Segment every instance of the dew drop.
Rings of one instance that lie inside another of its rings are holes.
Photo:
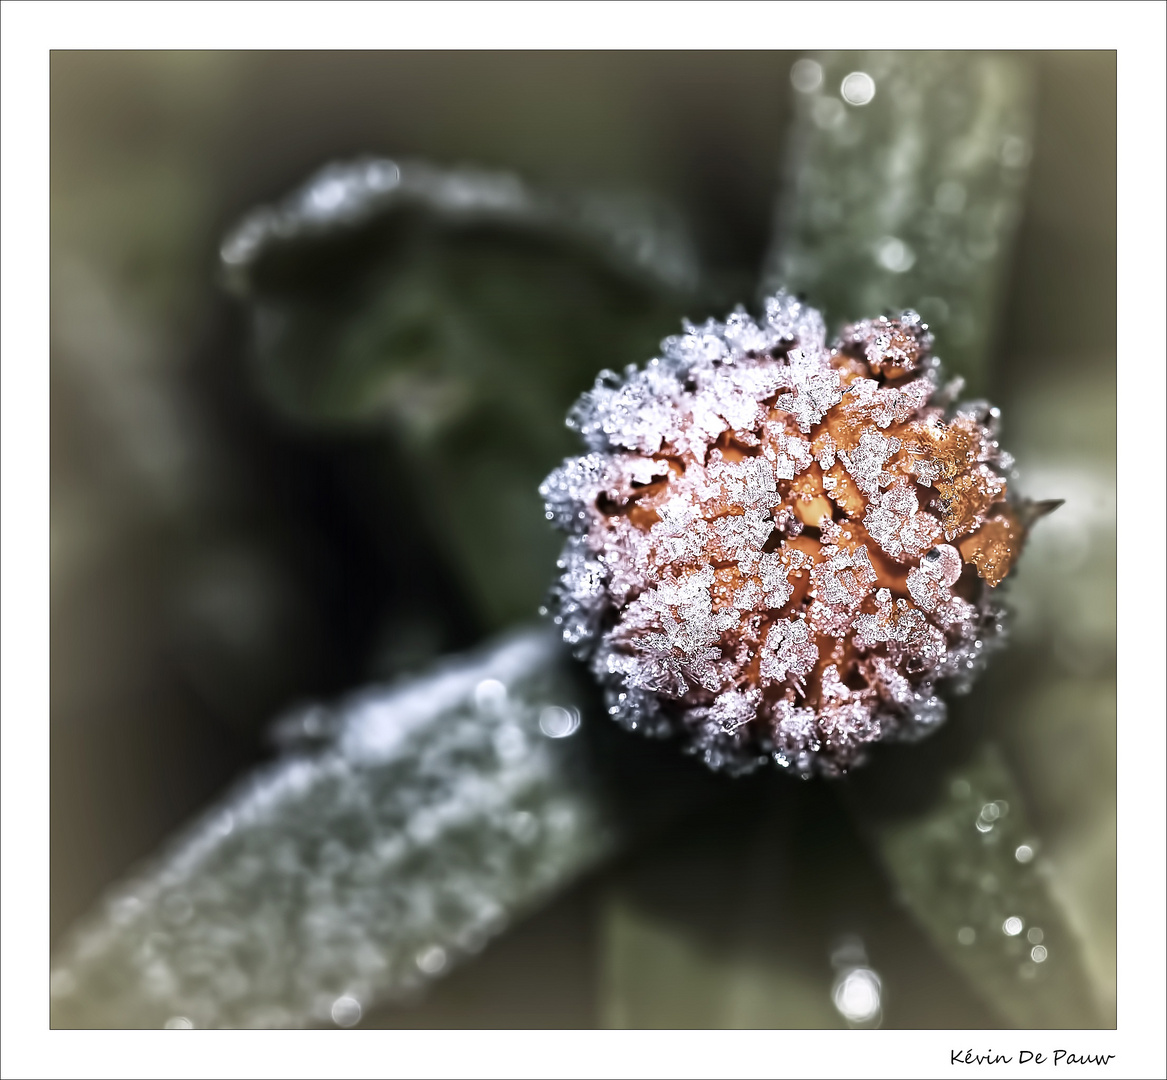
[[[417,955],[416,962],[419,969],[427,975],[438,975],[447,965],[447,955],[444,949],[437,945],[433,945],[420,951]]]
[[[817,61],[807,58],[803,58],[796,61],[792,66],[790,73],[790,80],[793,87],[796,91],[806,94],[812,93],[820,87],[823,81],[823,72],[822,67]]]
[[[888,235],[877,242],[875,249],[876,262],[885,269],[895,273],[903,273],[910,269],[916,263],[916,255],[910,246],[900,238]]]
[[[855,1024],[867,1024],[879,1016],[881,1005],[881,981],[878,975],[869,968],[859,967],[851,970],[836,983],[833,994],[833,1001],[838,1012],[849,1022]]]
[[[875,83],[871,76],[865,72],[858,71],[848,74],[843,80],[841,86],[841,94],[848,103],[857,106],[867,105],[874,97],[876,88]]]
[[[475,686],[474,697],[476,706],[483,711],[497,713],[505,704],[507,700],[507,690],[504,684],[496,679],[489,678],[481,681]]]
[[[543,734],[549,738],[560,739],[571,736],[580,726],[580,715],[574,708],[569,710],[558,706],[547,706],[541,712],[539,718],[539,727]]]
[[[347,1028],[354,1026],[361,1018],[362,1010],[360,1003],[353,996],[343,995],[335,1000],[331,1007],[331,1016],[335,1024],[340,1027]]]

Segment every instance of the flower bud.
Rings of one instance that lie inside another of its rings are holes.
[[[931,335],[914,312],[856,323],[828,348],[820,313],[779,292],[758,323],[739,308],[723,323],[712,320],[663,341],[661,355],[621,376],[604,371],[568,416],[591,450],[554,471],[541,487],[549,519],[569,534],[551,604],[556,623],[605,687],[610,714],[629,729],[680,737],[711,767],[743,773],[769,760],[803,774],[844,772],[879,738],[917,736],[945,717],[938,686],[966,687],[1000,632],[1001,613],[990,597],[1014,563],[1026,536],[1025,514],[1006,503],[1008,458],[995,439],[997,412],[982,403],[952,404],[960,385],[942,386]]]

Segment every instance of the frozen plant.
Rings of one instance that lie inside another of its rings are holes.
[[[742,773],[769,761],[803,774],[844,772],[877,739],[915,737],[939,725],[946,712],[937,687],[966,688],[1001,631],[1001,610],[992,597],[1022,548],[1030,512],[1005,500],[1011,459],[995,440],[999,411],[981,402],[958,403],[960,380],[944,385],[928,328],[913,311],[849,325],[829,348],[820,313],[780,291],[757,322],[739,307],[724,323],[712,320],[663,341],[661,355],[620,375],[605,370],[574,407],[567,422],[584,438],[590,453],[567,461],[542,483],[548,518],[569,534],[550,604],[556,624],[605,687],[609,711],[623,726],[655,735],[677,735],[711,767]]]

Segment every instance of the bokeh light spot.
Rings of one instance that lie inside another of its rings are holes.
[[[790,74],[790,81],[795,90],[801,93],[811,93],[819,89],[823,81],[823,71],[821,65],[813,59],[803,58],[793,64]]]
[[[841,86],[841,94],[848,103],[857,106],[867,105],[875,96],[875,83],[871,76],[865,72],[858,71],[848,74],[843,80]]]

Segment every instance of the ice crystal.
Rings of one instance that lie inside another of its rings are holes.
[[[743,773],[769,760],[802,773],[844,771],[878,738],[915,736],[934,728],[945,716],[937,685],[966,686],[1001,630],[992,590],[1006,576],[1025,538],[1024,515],[1005,501],[1010,459],[996,443],[997,411],[983,402],[956,403],[960,382],[943,385],[928,329],[914,312],[855,323],[829,347],[820,314],[782,291],[768,300],[760,322],[739,308],[722,324],[711,319],[663,342],[660,356],[621,375],[604,370],[568,417],[591,451],[553,471],[541,488],[550,521],[569,534],[550,608],[565,637],[605,686],[611,715],[626,726],[652,734],[679,734],[710,766]]]

